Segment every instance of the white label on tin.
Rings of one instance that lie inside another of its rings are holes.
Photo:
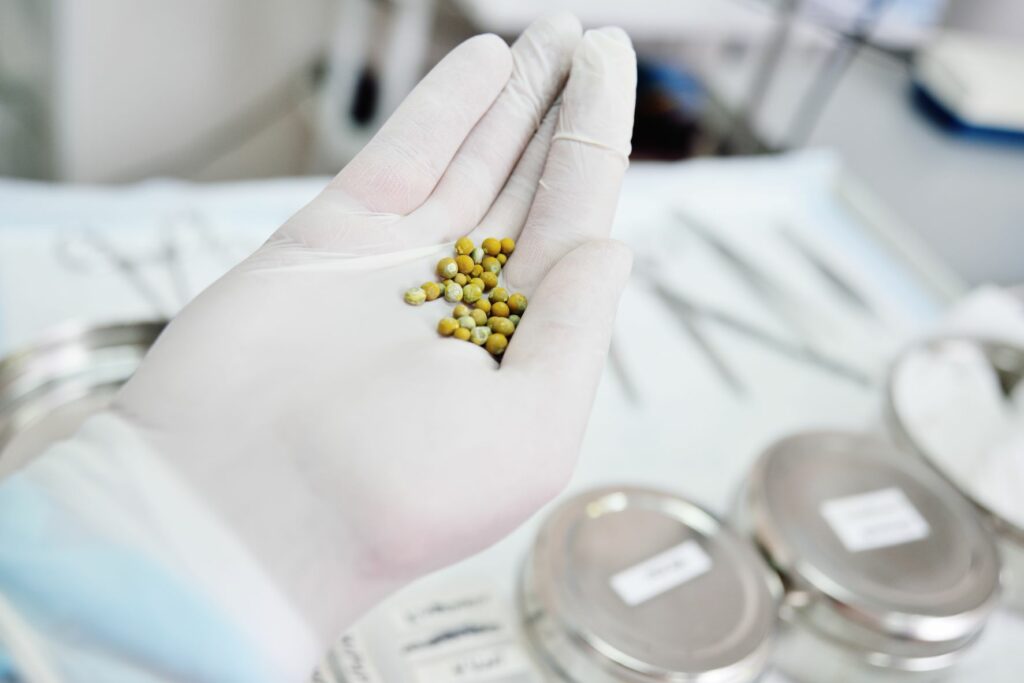
[[[712,566],[711,559],[699,544],[693,539],[678,545],[613,576],[610,582],[613,589],[626,604],[632,607],[643,603],[667,591],[683,584],[707,572]]]
[[[886,489],[829,500],[821,504],[820,512],[849,552],[856,552],[903,544],[922,539],[930,534],[930,526],[901,489],[893,487]]]

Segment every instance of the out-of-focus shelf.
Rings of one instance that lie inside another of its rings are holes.
[[[952,134],[923,115],[913,100],[909,60],[868,48],[857,54],[822,110],[820,118],[807,137],[806,147],[827,147],[837,151],[850,171],[905,225],[942,258],[964,281],[975,283],[990,281],[1008,284],[1024,280],[1024,221],[1024,195],[1018,189],[1024,185],[1024,145],[1000,143]],[[759,139],[767,149],[785,149],[795,112],[834,41],[806,32],[785,51],[767,97],[752,120],[744,120],[748,139]],[[731,110],[740,106],[750,85],[751,64],[762,53],[752,50],[733,60],[703,61],[701,74],[718,100]]]

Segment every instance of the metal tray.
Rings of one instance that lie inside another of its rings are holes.
[[[58,328],[34,345],[11,354],[0,361],[0,476],[17,469],[56,442],[71,435],[87,417],[107,407],[116,392],[135,371],[147,351],[165,326],[166,321],[156,320],[96,326],[69,325]]]

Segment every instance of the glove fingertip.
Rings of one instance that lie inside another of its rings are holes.
[[[562,10],[545,15],[535,21],[527,31],[531,30],[535,26],[544,26],[549,27],[555,33],[562,35],[573,35],[577,37],[581,36],[583,31],[582,26],[576,15],[566,10]]]
[[[628,47],[632,50],[632,42],[625,30],[617,26],[607,26],[594,30],[593,32],[608,38],[616,42],[624,45]]]
[[[465,52],[471,54],[471,60],[480,63],[487,63],[504,68],[511,73],[512,65],[512,57],[509,45],[499,35],[492,33],[482,33],[474,36],[466,40],[452,52]]]

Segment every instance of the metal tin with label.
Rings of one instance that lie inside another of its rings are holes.
[[[844,681],[877,681],[928,677],[947,668],[978,638],[998,599],[1000,563],[994,541],[967,501],[935,474],[874,437],[834,432],[795,435],[772,446],[757,463],[739,500],[739,526],[750,534],[788,587],[782,614],[785,622],[778,655],[779,667],[799,681],[832,680],[841,673]]]
[[[667,493],[638,488],[618,487],[587,492],[560,505],[544,523],[524,568],[521,591],[526,632],[542,663],[562,680],[583,683],[605,683],[661,681],[735,683],[755,681],[767,667],[773,643],[781,586],[754,549],[702,508]]]

